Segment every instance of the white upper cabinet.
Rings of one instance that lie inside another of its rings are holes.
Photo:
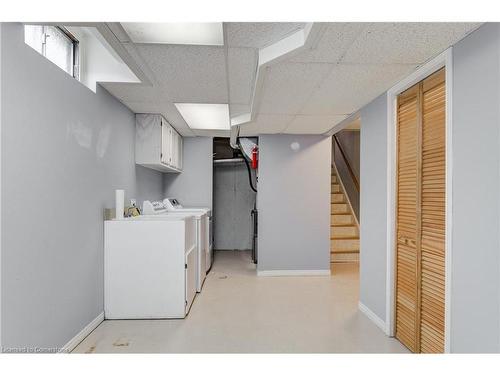
[[[161,115],[151,114],[136,114],[136,139],[135,156],[136,164],[163,172],[169,172],[178,173],[182,171],[183,148],[183,139],[177,132]]]

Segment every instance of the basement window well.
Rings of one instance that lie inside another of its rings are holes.
[[[24,25],[25,43],[59,67],[95,93],[97,89],[97,84],[101,82],[110,83],[116,82],[125,83],[140,83],[140,81],[96,27],[89,27],[69,25],[68,26]]]
[[[25,25],[25,43],[72,76],[79,80],[78,63],[78,40],[64,28],[55,26],[29,25]]]

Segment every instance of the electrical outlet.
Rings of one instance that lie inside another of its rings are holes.
[[[136,199],[130,199],[130,202],[131,206],[136,207],[137,205],[136,206],[136,202],[137,204]]]

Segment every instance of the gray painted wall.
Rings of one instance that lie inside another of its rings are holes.
[[[259,139],[259,172],[258,195],[259,223],[259,259],[258,270],[329,270],[330,266],[330,179],[331,157],[331,137],[304,135],[261,135]],[[300,144],[299,151],[293,151],[290,146],[294,141]]]
[[[387,241],[386,237],[387,209],[387,102],[386,96],[384,93],[362,109],[361,114],[362,130],[360,140],[361,149],[360,154],[360,220],[360,301],[369,308],[380,318],[385,322],[386,310],[386,251]]]
[[[452,144],[453,188],[451,291],[451,337],[450,348],[452,352],[500,352],[500,325],[500,241],[499,237],[500,219],[500,157],[499,153],[500,125],[500,24],[486,24],[453,47],[453,107]],[[378,316],[385,321],[386,227],[387,126],[386,99],[385,93],[361,110],[361,203],[360,300]]]
[[[451,350],[455,352],[500,352],[499,340],[500,336],[499,286],[499,262],[500,244],[499,240],[500,168],[499,152],[500,102],[500,24],[487,24],[456,45],[453,50],[453,128],[452,132],[453,152],[453,207],[451,325],[452,333]]]
[[[359,222],[359,192],[356,188],[355,184],[350,174],[346,163],[336,143],[332,137],[332,146],[333,148],[332,155],[338,170],[341,179],[345,188],[355,214]],[[350,166],[359,183],[360,157],[360,131],[343,130],[336,134],[337,137],[348,160]]]
[[[212,161],[213,145],[213,137],[190,137],[184,139],[183,166],[183,172],[179,174],[164,173],[164,180],[163,193],[164,197],[173,197],[178,198],[183,205],[187,207],[207,207],[212,208],[213,192],[213,165]]]
[[[236,164],[218,164],[214,169],[214,234],[215,248],[219,250],[242,250],[251,249],[252,245],[252,222],[251,211],[254,206],[256,195],[250,188],[247,169],[244,163]]]
[[[127,198],[162,197],[162,177],[160,173],[135,166],[134,155],[135,127],[133,114],[104,90],[100,88],[94,93],[25,44],[22,24],[1,24],[2,118],[1,198],[3,203],[1,214],[2,277],[1,306],[2,343],[4,347],[37,347],[50,348],[62,346],[103,311],[103,208],[114,206],[114,189],[125,188]]]

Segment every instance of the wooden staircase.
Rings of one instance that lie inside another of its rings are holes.
[[[332,167],[331,178],[331,262],[355,262],[359,261],[359,228],[353,212],[344,191],[341,183],[334,167]]]

